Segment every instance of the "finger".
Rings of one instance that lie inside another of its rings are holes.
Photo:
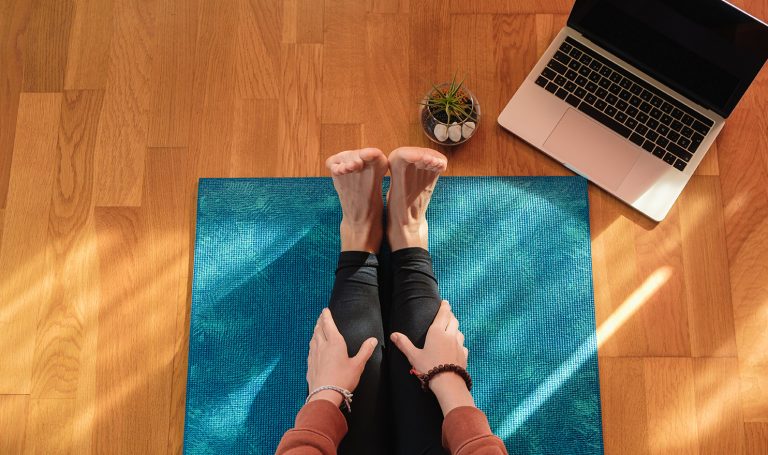
[[[361,365],[365,364],[371,356],[373,354],[374,350],[378,343],[377,339],[372,337],[366,340],[361,346],[357,354],[353,358],[354,361]]]
[[[463,349],[464,351],[465,359],[468,359],[468,348],[464,347]]]
[[[322,329],[320,325],[320,322],[322,318],[322,312],[321,314],[318,318],[314,327],[313,334],[313,338],[318,338],[325,339],[323,332],[322,334]]]
[[[465,338],[464,334],[460,331],[458,331],[457,334],[457,340],[460,345],[463,345],[465,340]]]
[[[413,362],[414,356],[418,349],[413,344],[408,337],[398,332],[395,332],[391,334],[390,338],[400,351],[405,355],[409,362],[413,365],[414,361]]]
[[[451,334],[458,333],[459,322],[455,316],[451,315],[451,319],[450,319],[446,328],[446,332]]]
[[[327,340],[335,340],[343,338],[338,329],[334,321],[331,313],[329,309],[325,308],[321,314],[320,320],[320,324],[323,331],[325,335]]]
[[[449,322],[451,317],[451,313],[450,306],[447,301],[443,300],[432,324],[442,330],[445,330]]]

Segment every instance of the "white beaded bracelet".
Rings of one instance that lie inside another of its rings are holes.
[[[332,390],[337,392],[342,395],[344,403],[346,407],[347,411],[351,413],[351,405],[353,394],[349,391],[343,388],[331,385],[325,385],[317,388],[310,392],[305,401],[305,405],[309,401],[312,396],[321,391],[326,390]]]

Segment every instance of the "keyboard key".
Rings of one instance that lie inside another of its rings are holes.
[[[697,133],[693,133],[695,134],[689,139],[691,139],[691,143],[688,148],[687,148],[689,152],[693,153],[696,151],[703,140],[703,136]]]
[[[549,82],[548,79],[542,76],[540,76],[536,79],[535,83],[540,86],[545,88],[548,83]]]
[[[602,66],[604,67],[600,70],[600,74],[605,77],[607,78],[608,77],[611,75],[612,71],[609,67],[605,66]]]
[[[608,89],[606,88],[610,87],[611,83],[607,78],[603,78],[599,80],[598,85],[603,88]]]
[[[600,80],[601,76],[595,71],[593,71],[589,76],[589,80],[593,82],[597,82]]]
[[[578,97],[579,98],[583,98],[587,93],[587,91],[583,88],[578,86],[574,92],[574,95]]]
[[[649,91],[645,90],[643,90],[643,91],[639,96],[642,100],[646,101],[650,101],[653,96]]]
[[[596,92],[597,96],[600,98],[604,99],[608,94],[607,90],[606,90],[602,88],[598,88],[598,89]]]
[[[640,105],[642,102],[640,98],[636,96],[632,96],[629,100],[629,104],[636,107]]]
[[[557,91],[558,87],[555,83],[551,82],[545,87],[546,89],[546,90],[552,93],[554,93]]]
[[[594,104],[595,108],[596,108],[602,111],[606,106],[607,108],[607,104],[604,100],[598,99]]]
[[[565,77],[570,80],[574,80],[577,78],[577,74],[576,72],[572,70],[568,70],[565,74]]]
[[[661,111],[668,114],[671,113],[672,109],[672,105],[667,102],[665,102],[661,105],[660,109],[663,110]]]
[[[568,93],[569,92],[562,88],[561,88],[557,90],[556,95],[557,96],[562,99],[566,99]]]
[[[564,42],[560,45],[559,49],[562,51],[566,53],[570,52],[573,47],[569,43],[565,42]]]
[[[642,112],[649,113],[652,108],[652,107],[649,103],[645,102],[643,102],[639,107],[639,108]]]
[[[581,75],[586,77],[590,75],[591,71],[587,66],[582,66],[578,71]]]
[[[619,96],[619,98],[625,101],[629,100],[631,96],[631,95],[627,90],[623,90],[618,94]]]
[[[682,121],[682,123],[688,126],[690,126],[693,124],[694,120],[690,115],[686,114],[684,114],[684,115],[681,121]]]
[[[657,107],[657,108],[661,106],[663,102],[663,100],[657,96],[652,96],[654,97],[650,100],[650,104],[655,107]]]
[[[541,75],[551,80],[557,77],[557,73],[550,68],[545,67],[542,72]]]
[[[609,92],[613,93],[614,94],[619,94],[621,91],[621,87],[617,84],[613,83],[608,88]]]
[[[617,109],[613,106],[609,105],[605,108],[604,112],[608,115],[612,117],[617,113]]]
[[[687,163],[686,163],[683,161],[678,159],[673,166],[677,169],[681,171],[683,171],[685,168]]]
[[[658,157],[661,158],[666,154],[666,151],[662,148],[658,146],[655,146],[653,151],[653,155]]]
[[[638,124],[637,120],[633,119],[635,118],[628,117],[626,121],[624,122],[627,127],[631,129],[634,129]]]
[[[588,82],[586,85],[587,90],[593,93],[596,92],[597,88],[598,88],[596,84],[593,82]],[[593,75],[595,74],[597,73],[593,73]]]
[[[584,87],[586,85],[587,81],[587,79],[583,76],[578,76],[575,81],[577,85]]]
[[[638,124],[638,125],[635,129],[638,134],[645,135],[648,130],[648,127],[642,124]]]
[[[553,58],[559,62],[565,65],[570,64],[568,63],[572,60],[569,56],[562,52],[558,51],[558,53],[557,51],[553,57]]]
[[[555,60],[551,60],[547,65],[549,67],[556,71],[556,72],[560,74],[564,74],[567,70],[566,66],[559,62]]]
[[[639,146],[642,146],[645,141],[645,139],[640,135],[636,133],[632,133],[629,139],[634,143]]]
[[[612,73],[610,77],[609,77],[611,81],[618,84],[622,79],[622,76],[617,72],[613,72],[615,73]]]
[[[696,120],[691,127],[693,130],[703,135],[705,135],[709,132],[709,127],[708,127],[702,123],[700,121]]]
[[[593,60],[589,55],[583,54],[579,59],[580,62],[585,65],[589,65],[592,61]]]
[[[684,126],[681,132],[684,137],[690,138],[693,133],[694,133],[692,129],[690,127],[686,126]]]
[[[627,118],[626,114],[620,111],[614,115],[614,118],[618,121],[623,123],[625,122]]]
[[[689,147],[691,143],[690,139],[683,137],[681,137],[677,142],[680,146],[684,148],[688,148]]]
[[[594,94],[588,93],[584,99],[587,102],[591,104],[594,104],[597,99],[597,98]]]
[[[612,105],[616,103],[618,99],[615,95],[611,94],[608,94],[606,98],[605,98],[608,103]]]
[[[683,114],[683,113],[680,109],[676,108],[675,107],[672,111],[671,116],[677,120],[679,120],[682,118]]]
[[[628,89],[632,86],[632,82],[629,79],[625,78],[621,80],[621,81],[619,84],[622,88],[627,89]]]
[[[686,162],[687,162],[691,159],[693,155],[676,144],[671,142],[666,147],[667,150],[679,158]]]
[[[638,109],[632,106],[628,106],[630,107],[627,107],[626,111],[629,116],[633,117],[637,116],[639,112]]]
[[[593,60],[589,65],[590,69],[591,69],[594,71],[598,71],[602,68],[602,64],[596,60]]]
[[[630,92],[635,95],[639,95],[642,91],[642,87],[641,87],[637,84],[633,84],[631,88],[630,87]]]
[[[667,135],[669,131],[670,131],[668,126],[661,124],[656,129],[659,134],[663,135]]]
[[[664,114],[663,116],[662,114],[661,120],[660,118],[661,123],[668,125],[671,124],[671,123],[673,119],[668,114]]]
[[[571,81],[567,81],[564,87],[564,88],[570,92],[574,91],[576,88],[577,87],[575,83]]]
[[[649,117],[647,114],[641,112],[636,115],[637,120],[642,123],[646,123],[648,121]]]
[[[618,109],[624,111],[628,106],[628,104],[624,101],[622,100],[618,100],[615,104]]]
[[[582,103],[578,106],[580,110],[611,129],[627,139],[630,135],[630,130],[621,124],[586,103]]]
[[[654,129],[655,130],[659,125],[658,121],[652,118],[650,118],[646,123],[646,124],[650,129]]]
[[[560,75],[557,75],[554,80],[554,82],[561,86],[565,84],[567,80],[564,76]]]
[[[680,138],[680,134],[674,131],[670,131],[667,135],[670,141],[677,142]]]
[[[574,59],[567,66],[573,70],[578,71],[581,66],[581,65],[578,61]]]
[[[659,146],[664,147],[665,147],[669,144],[669,140],[663,136],[659,136],[656,140],[656,142]]]
[[[578,106],[581,100],[577,97],[573,95],[568,95],[566,99],[566,103],[567,102],[573,106],[576,107]]]
[[[683,127],[682,123],[676,120],[674,120],[670,125],[671,129],[677,132],[681,132],[681,131]]]
[[[569,53],[569,55],[575,59],[577,59],[581,57],[582,53],[581,51],[575,48],[573,48]]]
[[[648,140],[646,140],[643,144],[642,146],[645,150],[652,153],[655,148],[656,147],[654,143]]]
[[[661,117],[662,113],[659,109],[655,108],[652,108],[650,114],[651,117],[658,120]]]
[[[658,133],[657,133],[653,130],[648,130],[645,135],[646,138],[650,140],[655,142],[655,141],[658,137]]]
[[[667,153],[662,159],[667,163],[673,165],[675,162],[677,158],[671,153]]]

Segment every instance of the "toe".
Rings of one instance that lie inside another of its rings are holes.
[[[377,148],[364,148],[359,150],[359,157],[365,162],[370,162],[382,158],[386,158],[382,151]]]

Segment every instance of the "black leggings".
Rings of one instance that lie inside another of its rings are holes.
[[[440,297],[429,253],[422,248],[406,248],[382,256],[382,265],[375,254],[354,251],[340,253],[335,281],[329,305],[334,320],[346,342],[350,356],[356,354],[363,341],[374,336],[379,342],[362,375],[354,396],[352,414],[346,414],[349,430],[339,449],[340,454],[396,453],[401,454],[445,454],[441,441],[442,412],[434,395],[421,390],[417,379],[409,373],[410,364],[397,347],[389,343],[388,335],[393,332],[404,333],[419,348],[423,347],[427,331],[439,309]]]

